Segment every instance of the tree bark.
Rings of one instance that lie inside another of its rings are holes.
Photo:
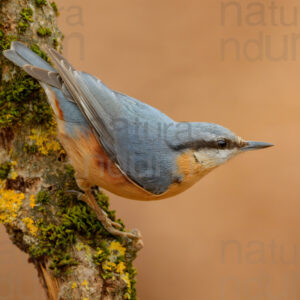
[[[79,190],[74,179],[74,171],[64,150],[56,138],[56,126],[53,114],[48,104],[44,93],[37,82],[0,55],[0,223],[4,224],[13,243],[30,256],[30,261],[34,264],[49,299],[136,299],[135,282],[135,270],[132,264],[140,247],[133,242],[125,243],[106,232],[96,217],[95,213],[73,195],[68,194],[66,190]],[[20,40],[46,60],[47,59],[42,46],[49,45],[61,51],[63,37],[56,24],[57,9],[55,4],[44,0],[0,0],[0,51],[8,49],[12,40]],[[108,198],[95,187],[94,194],[111,219],[116,220],[114,212],[109,210]]]

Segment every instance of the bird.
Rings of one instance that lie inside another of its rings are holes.
[[[273,144],[262,142],[248,141],[238,136],[228,129],[220,125],[206,122],[177,122],[159,110],[147,104],[117,91],[111,89],[96,77],[85,72],[76,70],[61,54],[51,47],[46,47],[46,51],[52,63],[52,66],[22,43],[17,41],[12,41],[10,49],[3,51],[5,57],[38,81],[45,91],[49,103],[53,110],[57,125],[57,136],[64,148],[75,170],[76,182],[83,193],[78,194],[96,213],[97,217],[109,233],[129,239],[140,239],[140,234],[135,231],[128,232],[122,231],[119,224],[110,220],[104,211],[99,207],[92,191],[92,187],[97,186],[112,193],[125,198],[144,201],[164,199],[174,196],[185,191],[214,169],[241,153],[273,146]]]

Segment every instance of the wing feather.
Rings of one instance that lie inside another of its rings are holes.
[[[36,67],[32,65],[26,65],[22,67],[28,74],[37,79],[41,81],[59,89],[61,89],[62,85],[59,74],[58,73],[54,71],[50,71]]]
[[[53,49],[48,49],[49,55],[64,84],[82,113],[88,121],[94,131],[96,136],[110,158],[128,178],[144,190],[153,194],[161,194],[167,190],[174,180],[174,175],[176,172],[174,164],[176,160],[174,152],[170,150],[163,137],[159,138],[160,125],[170,125],[174,126],[175,122],[156,109],[137,100],[117,92],[110,89],[99,80],[93,76],[86,73],[77,71],[58,53]],[[149,130],[146,135],[138,136],[136,130],[141,130],[138,119],[148,124]]]
[[[92,106],[91,101],[95,101],[94,97],[85,85],[85,83],[81,81],[77,71],[57,52],[53,48],[48,48],[47,51],[54,64],[56,69],[61,77],[73,99],[92,127],[96,131],[97,135],[99,141],[115,164],[117,163],[115,153],[113,147],[113,143],[112,138],[106,125],[103,121],[105,118],[105,113],[101,114],[101,117],[96,113]],[[78,84],[77,79],[79,82]]]

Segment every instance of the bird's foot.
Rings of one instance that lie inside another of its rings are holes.
[[[66,193],[74,194],[77,198],[79,200],[86,202],[86,197],[87,197],[84,193],[74,190],[69,190],[65,192],[68,192]],[[106,212],[104,211],[99,207],[99,209],[101,209],[103,213],[110,222],[108,221],[111,225],[119,229],[123,228],[122,227],[122,225],[109,219]]]
[[[141,234],[138,229],[134,229],[129,232],[121,231],[122,225],[118,223],[113,221],[108,217],[106,212],[101,208],[100,208],[91,191],[87,191],[84,193],[77,191],[73,190],[70,190],[66,192],[68,193],[76,195],[78,199],[85,202],[90,208],[94,210],[98,219],[106,230],[111,234],[115,236],[119,236],[127,240],[129,239],[134,241],[135,245],[135,248],[140,249],[143,247],[143,243]]]

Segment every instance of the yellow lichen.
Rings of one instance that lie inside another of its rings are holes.
[[[30,207],[33,208],[36,206],[36,202],[35,195],[31,195],[30,198]]]
[[[53,114],[52,117],[49,122],[50,126],[51,124],[52,130],[55,130],[56,126],[57,128],[57,123],[55,118]]]
[[[4,189],[3,184],[4,186],[4,182],[0,182],[0,223],[4,223],[4,224],[13,222],[17,216],[17,214],[22,204],[25,197],[26,196],[22,193],[16,192],[12,190],[8,190]]]
[[[18,174],[16,170],[14,170],[14,168],[17,164],[17,162],[16,161],[12,161],[8,164],[10,164],[10,173],[8,177],[13,180],[15,180],[18,176]]]
[[[15,171],[13,171],[12,173],[11,171],[10,178],[14,180],[18,177],[18,173]]]
[[[74,281],[72,285],[72,289],[78,288],[77,287],[77,283],[75,282]]]
[[[88,288],[88,284],[87,280],[85,280],[82,282],[82,286],[86,287],[87,288]]]
[[[88,253],[90,252],[90,248],[89,246],[84,244],[81,242],[80,242],[75,245],[77,246],[75,246],[78,251],[80,251],[84,250]]]
[[[131,284],[130,277],[128,272],[126,272],[126,273],[121,276],[121,277],[125,282],[127,285],[127,292],[124,296],[125,299],[129,299],[132,297],[130,296],[132,292],[131,288]]]
[[[102,264],[102,268],[107,271],[112,271],[116,269],[116,264],[113,262],[108,261],[104,261]]]
[[[16,166],[17,164],[17,162],[15,161],[11,161],[11,166]]]
[[[123,273],[124,275],[124,269],[125,271],[126,267],[124,263],[125,262],[120,262],[116,267],[116,272],[122,275]]]
[[[108,248],[110,252],[115,253],[116,250],[118,252],[120,256],[124,256],[126,251],[126,248],[121,245],[118,241],[112,241]]]
[[[34,225],[34,221],[31,218],[27,217],[25,218],[22,219],[22,220],[26,225],[32,235],[35,236],[37,234],[38,228]]]
[[[50,152],[61,151],[62,149],[60,144],[55,140],[56,134],[55,128],[52,129],[46,132],[42,131],[43,130],[32,129],[31,133],[33,134],[28,137],[37,145],[37,146],[40,153],[44,155],[48,155],[49,153]]]

